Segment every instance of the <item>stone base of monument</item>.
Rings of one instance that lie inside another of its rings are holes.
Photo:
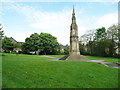
[[[63,57],[58,60],[64,60],[77,61],[85,61],[89,60],[89,59],[81,55],[67,55]]]

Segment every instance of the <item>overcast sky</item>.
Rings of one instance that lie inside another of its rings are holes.
[[[86,2],[75,0],[74,2],[69,0],[68,0],[65,2],[57,2],[56,0],[52,0],[52,2],[51,2],[48,0],[46,1],[48,2],[44,2],[37,0],[37,2],[36,2],[32,0],[25,0],[23,3],[23,0],[19,0],[19,2],[14,2],[17,0],[8,0],[8,2],[4,2],[4,0],[3,0],[1,9],[2,12],[0,14],[2,16],[2,20],[0,20],[0,22],[4,27],[5,35],[9,37],[12,37],[18,41],[23,42],[24,42],[27,36],[28,38],[31,34],[36,33],[40,34],[41,32],[48,33],[52,34],[53,36],[57,37],[58,42],[64,45],[69,44],[70,31],[70,27],[72,14],[73,4],[75,7],[76,19],[78,27],[79,35],[79,37],[87,32],[87,30],[96,29],[102,27],[102,26],[107,28],[112,25],[117,23],[118,21],[118,4],[117,0],[115,0],[115,2],[110,1],[112,0],[103,0],[106,2],[100,2],[100,0],[87,0]],[[90,2],[90,1],[94,1],[95,2]]]

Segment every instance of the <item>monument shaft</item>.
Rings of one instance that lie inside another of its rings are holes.
[[[72,23],[70,27],[70,53],[68,54],[73,55],[80,55],[79,46],[78,33],[78,27],[77,27],[75,13],[74,9],[73,7],[72,19]]]

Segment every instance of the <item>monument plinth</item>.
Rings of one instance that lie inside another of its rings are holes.
[[[76,23],[76,20],[74,7],[73,6],[72,20],[72,22],[70,28],[70,50],[69,55],[66,56],[60,59],[61,60],[89,60],[81,55],[80,54],[79,46],[78,33],[78,27]]]

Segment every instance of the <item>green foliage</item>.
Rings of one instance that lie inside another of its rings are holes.
[[[96,29],[95,38],[95,40],[100,41],[98,40],[103,40],[104,39],[106,35],[106,31],[105,27],[101,27],[103,28]]]
[[[17,42],[13,44],[14,48],[21,48],[21,44],[23,44],[21,42]]]
[[[22,46],[22,49],[24,53],[29,53],[31,51],[35,52],[38,51],[40,55],[41,54],[58,54],[60,50],[60,47],[58,41],[57,43],[57,38],[51,35],[52,34],[45,33],[41,33],[40,35],[36,33],[32,34],[29,38],[26,38],[25,42]]]
[[[113,25],[109,27],[107,31],[108,37],[109,39],[113,39],[115,41],[119,39],[120,35],[119,31],[118,28],[119,30],[118,25]]]
[[[4,35],[4,31],[2,29],[3,27],[0,23],[0,41]]]
[[[26,43],[23,43],[21,47],[22,49],[22,53],[27,53],[25,54],[29,53],[31,48],[30,47],[29,43],[25,42]]]
[[[104,40],[105,44],[105,50],[106,56],[112,56],[110,57],[114,56],[116,48],[115,50],[115,42],[111,39],[106,39]]]
[[[87,54],[85,50],[85,45],[83,44],[82,43],[80,40],[79,45],[80,53],[84,55]]]
[[[80,46],[82,47],[80,49],[84,51],[84,52],[86,52],[81,54],[86,54],[98,56],[103,56],[116,57],[120,57],[119,51],[118,52],[115,50],[119,50],[119,48],[118,46],[120,42],[119,41],[118,26],[116,25],[112,25],[114,26],[109,27],[107,31],[104,27],[97,29],[95,30],[97,31],[93,34],[92,38],[93,36],[93,40],[89,39],[91,40],[87,41],[86,45],[84,46]],[[83,49],[84,47],[86,48],[85,51]],[[88,39],[88,37],[84,37],[86,38]]]
[[[2,29],[3,27],[0,23],[0,53],[2,50],[2,39],[4,36],[4,31]]]
[[[22,44],[21,49],[22,47],[22,52],[25,53],[29,53],[31,51],[37,51],[39,46],[40,41],[39,43],[38,40],[39,42],[39,35],[36,33],[33,34],[28,38],[25,39],[25,43]]]
[[[39,48],[41,52],[41,54],[49,54],[47,55],[51,54],[55,54],[59,52],[60,50],[60,46],[58,42],[57,43],[57,38],[51,35],[52,34],[45,33],[41,33],[40,36],[40,47]]]
[[[5,56],[3,56],[2,69],[3,67],[2,76],[2,83],[3,88],[118,88],[118,69],[115,68],[107,67],[103,65],[91,62],[70,61],[51,61],[47,59],[50,59],[42,56],[32,55],[21,55],[17,56],[12,54],[5,54]]]
[[[10,52],[13,54],[17,54],[17,52],[15,51]]]
[[[2,48],[6,51],[4,52],[9,52],[13,50],[13,44],[11,39],[5,36],[2,41]]]
[[[67,55],[69,54],[69,46],[67,44],[64,49],[64,54]]]

